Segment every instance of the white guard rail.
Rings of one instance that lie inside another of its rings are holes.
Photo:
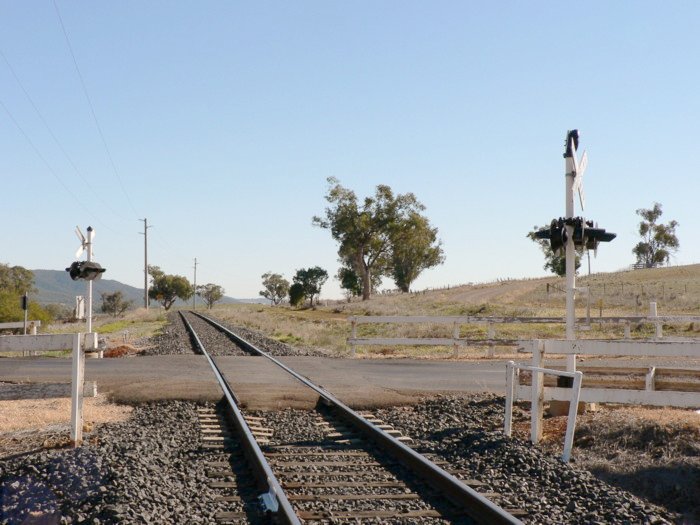
[[[517,397],[518,370],[528,370],[532,372],[531,406],[531,439],[533,443],[538,443],[541,433],[541,427],[542,405],[544,389],[543,374],[548,374],[557,376],[573,378],[573,386],[570,390],[569,409],[562,460],[567,463],[570,459],[574,435],[583,374],[579,371],[569,372],[524,365],[519,365],[510,360],[507,364],[506,387],[506,402],[504,432],[506,436],[510,437],[512,432],[512,414],[513,402]]]
[[[85,350],[97,350],[98,333],[91,333],[85,334],[77,333],[72,334],[21,335],[17,336],[0,336],[0,353],[7,352],[40,352],[72,349],[71,415],[71,425],[70,438],[74,447],[81,445],[83,440],[83,407],[84,385]]]
[[[532,366],[541,366],[546,354],[569,355],[649,357],[657,357],[661,358],[676,357],[700,358],[700,340],[686,341],[663,340],[659,341],[611,340],[529,340],[519,342],[523,351],[532,353]],[[654,390],[653,374],[649,375],[645,390],[618,388],[594,388],[584,387],[581,391],[581,401],[591,403],[615,403],[660,406],[672,406],[682,408],[700,408],[700,392],[669,390]],[[550,387],[544,389],[543,401],[567,400],[570,394],[569,389]],[[530,386],[519,385],[516,389],[518,398],[530,398]]]
[[[409,346],[418,345],[441,346],[453,346],[454,356],[458,357],[458,348],[464,346],[487,346],[486,357],[493,357],[495,345],[511,346],[517,343],[514,339],[496,338],[496,327],[500,325],[517,324],[561,324],[565,321],[563,317],[489,317],[467,316],[352,316],[348,318],[351,325],[351,336],[346,340],[353,358],[356,346],[371,346],[375,345],[390,346],[394,345]],[[452,337],[432,338],[384,337],[357,338],[357,327],[361,324],[416,324],[453,325]],[[663,323],[676,324],[688,322],[700,322],[700,316],[657,316],[656,303],[651,303],[649,316],[644,316],[581,318],[577,319],[578,330],[589,330],[591,324],[616,324],[624,326],[624,339],[631,339],[631,323],[650,323],[656,326],[655,337],[660,340],[663,336]],[[460,329],[461,325],[487,325],[486,339],[470,339],[460,338]]]

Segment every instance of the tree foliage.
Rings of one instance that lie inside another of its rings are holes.
[[[338,269],[338,271],[335,278],[340,282],[341,289],[345,290],[346,295],[348,298],[353,297],[358,297],[362,295],[362,286],[361,281],[356,272],[351,267],[343,266]]]
[[[31,293],[35,291],[34,282],[34,275],[32,271],[19,266],[10,267],[8,264],[0,264],[0,322],[11,322],[22,321],[24,318],[24,311],[21,306],[21,297],[26,293]],[[52,322],[52,315],[36,302],[30,300],[28,306],[28,316],[29,320],[40,320],[44,326]]]
[[[221,286],[215,284],[210,283],[203,285],[198,285],[196,293],[200,296],[210,310],[213,306],[213,305],[224,297],[225,291]]]
[[[293,284],[290,288],[290,304],[295,305],[293,300],[291,287],[295,287],[294,294],[294,298],[297,300],[300,292],[302,295],[302,300],[305,298],[309,299],[309,305],[313,308],[315,296],[320,295],[323,284],[327,281],[328,277],[327,271],[318,266],[298,270],[293,278]]]
[[[193,296],[193,288],[188,279],[182,276],[165,274],[158,266],[148,266],[148,272],[152,279],[152,283],[148,293],[148,297],[161,303],[165,310],[169,310],[178,297],[185,302]]]
[[[564,251],[560,253],[555,253],[551,248],[550,241],[545,239],[539,239],[535,236],[537,231],[547,228],[548,227],[542,227],[534,226],[532,231],[527,234],[527,237],[540,246],[545,258],[545,263],[543,267],[545,270],[550,271],[556,275],[561,276],[566,276],[566,259]],[[577,248],[577,252],[575,258],[575,269],[577,273],[581,263],[580,258],[581,250]]]
[[[0,290],[7,291],[19,296],[35,291],[34,284],[34,275],[32,271],[19,266],[10,266],[6,264],[0,264]]]
[[[303,285],[300,283],[293,283],[289,289],[289,299],[290,305],[295,307],[300,305],[303,301],[305,299],[305,295]]]
[[[101,311],[115,317],[122,315],[125,311],[131,307],[134,301],[129,300],[125,300],[123,293],[120,291],[116,291],[110,294],[105,292],[101,294],[102,303],[101,307]]]
[[[637,259],[637,263],[642,264],[648,269],[668,262],[672,253],[679,249],[679,241],[676,234],[676,229],[679,225],[677,221],[672,220],[666,224],[657,223],[662,214],[662,204],[654,203],[652,209],[637,209],[636,213],[643,219],[639,224],[638,233],[642,239],[632,250]]]
[[[10,291],[0,290],[0,322],[16,322],[24,320],[24,311],[21,306],[21,299],[22,295],[14,293]],[[51,314],[36,302],[29,301],[28,310],[28,319],[31,321],[41,321],[42,325],[47,326],[53,319]]]
[[[269,272],[262,275],[262,282],[264,289],[258,294],[268,299],[274,305],[280,304],[289,293],[290,283],[280,274]]]
[[[360,297],[363,291],[361,278],[360,278],[352,267],[348,265],[344,265],[339,268],[335,277],[339,281],[341,289],[345,290],[345,294],[348,299],[352,297]],[[376,293],[382,281],[382,276],[375,273],[371,274],[371,287],[372,293]]]
[[[401,277],[401,282],[410,284],[421,271],[429,266],[424,265],[430,258],[426,259],[414,250],[405,250],[403,254],[397,254],[398,259],[394,259],[394,252],[399,250],[401,241],[405,241],[412,224],[417,225],[415,216],[422,217],[422,224],[432,231],[427,220],[419,214],[425,209],[412,193],[394,195],[390,187],[385,185],[377,185],[374,197],[366,197],[361,203],[353,191],[341,186],[338,180],[332,177],[327,179],[329,188],[325,198],[330,205],[326,209],[324,218],[316,216],[311,220],[314,225],[330,230],[332,236],[339,244],[338,255],[344,265],[354,270],[361,282],[363,300],[369,299],[372,291],[372,276],[393,275],[394,264],[398,261],[408,262],[400,274],[406,273],[406,277]],[[433,256],[431,267],[443,261],[442,252],[439,243],[434,246],[435,238],[427,246],[423,243],[416,243],[413,248],[436,249],[440,255],[436,260]]]
[[[440,243],[437,239],[437,228],[432,228],[427,218],[412,210],[406,218],[402,219],[392,229],[391,237],[392,243],[392,250],[391,269],[393,278],[396,285],[402,292],[409,292],[411,285],[423,270],[436,266],[444,262],[444,255]]]

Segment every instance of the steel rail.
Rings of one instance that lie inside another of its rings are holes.
[[[230,386],[214,361],[205,349],[195,331],[182,312],[179,312],[183,322],[195,341],[197,345],[209,363],[224,393],[233,414],[233,422],[238,432],[243,438],[241,443],[246,457],[259,482],[263,486],[265,491],[259,498],[264,510],[273,514],[280,523],[287,525],[302,525],[300,521],[280,484],[260,448],[238,406],[238,402]]]
[[[211,324],[230,336],[238,344],[250,351],[268,359],[317,393],[326,405],[333,407],[347,420],[356,425],[363,433],[384,450],[399,460],[419,475],[432,486],[438,488],[459,508],[479,523],[522,525],[521,521],[423,456],[379,428],[343,403],[326,390],[316,385],[287,366],[214,320],[196,312],[190,312]]]

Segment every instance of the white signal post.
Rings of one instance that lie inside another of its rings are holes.
[[[565,200],[566,204],[566,218],[571,220],[574,216],[574,204],[575,192],[578,191],[582,207],[584,202],[583,197],[582,177],[587,163],[587,156],[584,152],[580,166],[576,157],[576,148],[578,140],[578,131],[568,132],[565,156],[565,168],[566,190]],[[565,257],[566,269],[566,340],[576,340],[575,329],[575,302],[576,270],[575,265],[576,253],[574,241],[574,225],[565,225],[566,233]],[[573,373],[576,369],[576,355],[568,355],[567,360],[567,370]]]
[[[87,300],[87,333],[92,333],[92,321],[93,289],[93,281],[88,279]],[[92,227],[88,225],[87,232],[86,250],[87,256],[86,261],[91,262],[92,260],[92,247],[94,235],[94,231]]]
[[[92,262],[92,247],[94,236],[94,229],[90,226],[87,227],[87,239],[82,233],[79,227],[76,227],[75,232],[81,242],[81,244],[75,255],[76,259],[80,258],[84,250],[87,252],[87,262]],[[87,289],[87,315],[86,319],[87,323],[87,332],[92,334],[92,305],[93,285],[92,280],[88,280]]]

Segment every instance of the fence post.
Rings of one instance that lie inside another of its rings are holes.
[[[492,323],[488,323],[487,326],[488,327],[487,332],[487,339],[491,340],[495,340],[495,328]],[[487,347],[486,356],[492,359],[495,355],[495,346],[493,342]]]
[[[663,338],[663,332],[662,323],[657,320],[654,322],[655,326],[655,338]],[[658,317],[657,308],[657,302],[650,302],[650,317],[654,318]]]
[[[591,321],[590,315],[591,303],[591,290],[590,286],[587,286],[586,289],[587,296],[586,305],[586,317],[588,326],[590,327]]]
[[[541,440],[542,436],[542,421],[543,405],[544,389],[543,372],[532,372],[531,401],[531,441],[535,444]],[[543,363],[543,356],[545,348],[543,340],[533,340],[533,351],[532,366],[541,368]]]
[[[624,338],[626,339],[630,339],[631,337],[631,328],[630,321],[625,321],[624,324]]]
[[[655,391],[655,381],[656,367],[651,366],[648,371],[645,378],[645,390],[650,391]]]
[[[459,356],[458,347],[458,341],[460,334],[460,328],[459,324],[455,321],[453,324],[453,341],[454,339],[453,348],[453,357],[456,358]]]
[[[85,355],[82,346],[82,333],[76,333],[73,338],[72,369],[71,402],[71,433],[70,437],[73,447],[77,447],[81,445],[83,440],[82,436],[83,428],[83,400],[84,378],[84,365]]]
[[[353,358],[355,357],[355,350],[356,328],[356,319],[352,317],[351,324],[351,342],[350,344],[351,348],[350,357]]]
[[[510,437],[512,430],[512,414],[513,402],[515,394],[515,365],[514,361],[509,361],[506,365],[506,401],[505,414],[504,433],[506,437]]]
[[[562,459],[566,464],[570,459],[576,423],[578,408],[578,404],[580,397],[580,391],[582,380],[582,372],[580,371],[575,372],[572,390],[572,398],[570,402],[568,419],[563,452]]]

